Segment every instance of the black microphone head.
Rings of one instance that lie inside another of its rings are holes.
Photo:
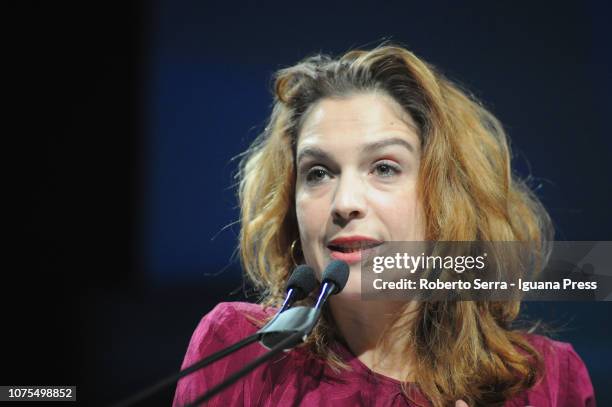
[[[349,267],[347,263],[343,261],[339,260],[334,260],[329,263],[324,272],[322,280],[323,283],[328,282],[333,283],[335,287],[333,294],[336,294],[342,291],[346,284],[348,280],[349,274]]]
[[[294,300],[297,301],[304,299],[318,286],[314,270],[310,266],[304,265],[300,265],[294,269],[287,283],[287,290],[292,289],[294,290]]]

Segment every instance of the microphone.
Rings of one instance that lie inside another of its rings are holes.
[[[350,273],[348,264],[346,262],[339,260],[334,260],[328,264],[323,274],[321,290],[314,309],[320,310],[330,296],[340,293],[346,285]]]
[[[287,286],[286,297],[278,313],[279,314],[289,308],[292,304],[305,298],[316,288],[317,282],[314,270],[310,266],[304,265],[300,265],[294,269],[288,281]]]
[[[261,334],[260,343],[268,349],[272,349],[283,340],[296,333],[301,332],[301,336],[295,336],[296,342],[290,343],[286,349],[293,347],[304,341],[319,320],[323,306],[330,296],[341,292],[348,280],[349,272],[349,267],[347,263],[339,260],[333,260],[326,268],[323,274],[321,289],[315,307],[295,307],[279,314],[258,332]]]
[[[295,268],[288,281],[286,291],[287,292],[286,297],[282,305],[274,317],[263,327],[258,332],[259,334],[276,321],[280,315],[293,305],[297,301],[304,299],[315,289],[317,282],[314,270],[310,266],[304,265],[300,265]]]

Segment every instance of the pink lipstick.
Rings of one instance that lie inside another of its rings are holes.
[[[361,261],[367,254],[372,252],[372,249],[382,244],[384,242],[367,236],[354,235],[352,236],[345,236],[336,238],[328,242],[327,248],[331,251],[330,256],[334,259],[342,260],[349,264],[353,264]]]

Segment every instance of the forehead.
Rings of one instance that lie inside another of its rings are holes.
[[[419,147],[419,141],[417,128],[413,120],[408,113],[403,110],[401,106],[390,97],[379,93],[368,93],[340,98],[327,98],[320,101],[307,112],[299,134],[297,146],[298,150],[308,145],[315,144],[335,144],[348,142],[353,143],[375,141],[390,136],[404,138],[417,148]]]

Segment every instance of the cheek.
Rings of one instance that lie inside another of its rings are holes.
[[[303,201],[296,197],[296,216],[299,229],[301,237],[304,233],[305,228],[309,224],[304,220],[308,219],[308,207],[304,205]]]
[[[319,240],[319,236],[324,227],[325,219],[324,212],[319,205],[316,205],[312,200],[306,199],[301,199],[296,195],[296,214],[299,230],[301,247],[304,257],[306,263],[314,268],[318,279],[320,279],[320,264],[318,264],[317,247]]]
[[[385,195],[379,194],[376,200],[379,214],[389,233],[392,240],[399,241],[420,241],[424,239],[424,216],[422,206],[419,201],[415,189],[411,189],[393,194]]]
[[[305,197],[297,193],[296,198],[296,215],[300,233],[300,235],[303,244],[306,244],[314,239],[321,228],[321,226],[324,222],[324,209],[313,200]]]

